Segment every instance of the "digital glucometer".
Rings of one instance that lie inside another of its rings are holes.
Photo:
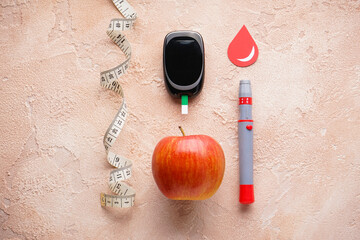
[[[192,31],[175,31],[167,34],[164,40],[163,55],[163,59],[164,79],[167,90],[174,97],[181,98],[182,104],[182,114],[188,114],[188,97],[196,96],[202,89],[204,81],[205,60],[204,55],[204,45],[202,37],[199,33]]]

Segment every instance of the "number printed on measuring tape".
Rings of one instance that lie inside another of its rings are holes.
[[[110,190],[116,194],[109,194],[101,193],[100,200],[102,206],[118,207],[123,208],[131,207],[134,205],[135,197],[135,190],[124,182],[123,181],[131,177],[131,170],[132,164],[131,160],[125,158],[110,151],[121,131],[124,125],[128,113],[127,112],[125,97],[121,86],[117,80],[127,71],[129,65],[129,61],[131,57],[131,47],[128,41],[122,31],[131,29],[136,18],[136,13],[130,4],[125,0],[113,0],[113,2],[117,8],[126,19],[112,19],[107,30],[107,34],[111,39],[122,51],[126,57],[125,61],[119,65],[100,74],[100,85],[115,92],[121,96],[123,100],[120,108],[114,119],[107,130],[104,137],[103,142],[107,155],[107,161],[116,168],[110,173],[109,184]]]

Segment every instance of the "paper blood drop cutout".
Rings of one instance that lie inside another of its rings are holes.
[[[258,47],[245,26],[244,24],[243,26],[237,34],[230,44],[228,48],[228,56],[231,62],[237,66],[242,67],[246,67],[252,64],[257,60],[258,56]]]

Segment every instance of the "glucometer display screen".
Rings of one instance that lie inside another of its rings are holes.
[[[200,46],[197,41],[190,37],[175,37],[169,41],[166,47],[165,60],[166,70],[169,77],[174,84],[185,86],[193,84],[199,77],[201,73],[202,67],[202,52]]]

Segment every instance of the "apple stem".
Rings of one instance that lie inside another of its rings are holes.
[[[181,132],[183,135],[184,136],[186,136],[182,127],[180,125],[179,128]]]

